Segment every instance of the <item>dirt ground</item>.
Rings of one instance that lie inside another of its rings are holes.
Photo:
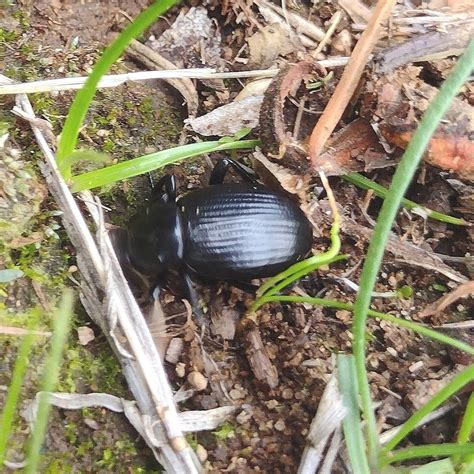
[[[305,438],[324,389],[334,369],[336,353],[351,351],[351,312],[297,304],[270,304],[259,310],[261,339],[280,380],[275,389],[256,379],[246,356],[244,341],[234,334],[236,324],[253,296],[226,283],[198,283],[198,289],[211,322],[202,349],[212,358],[212,368],[203,358],[188,332],[178,332],[175,337],[184,341],[184,347],[166,367],[173,388],[188,387],[187,376],[192,370],[204,373],[210,384],[179,407],[183,410],[203,410],[232,404],[238,407],[235,416],[213,432],[198,432],[187,440],[198,451],[209,472],[296,472],[305,444]],[[1,245],[0,267],[18,266],[25,274],[11,283],[2,283],[0,324],[23,327],[38,313],[43,329],[51,328],[49,313],[65,285],[76,287],[77,272],[74,249],[64,233],[55,203],[48,194],[37,165],[41,158],[28,124],[10,114],[15,99],[0,95],[0,121],[10,132],[9,148],[20,151],[9,155],[3,182],[15,187],[25,179],[22,213],[25,217]],[[20,1],[0,11],[0,70],[13,80],[24,81],[88,73],[103,46],[149,3],[141,0],[106,2],[102,1]],[[472,304],[462,299],[446,311],[426,320],[419,313],[459,283],[422,261],[407,243],[428,253],[444,255],[443,264],[457,274],[471,279],[462,257],[473,250],[473,230],[428,219],[402,210],[393,229],[403,242],[398,255],[387,252],[376,289],[379,294],[392,293],[392,297],[376,297],[372,303],[375,310],[434,325],[466,320],[472,317]],[[381,431],[399,424],[470,361],[441,345],[386,322],[371,319],[368,325],[368,368],[373,398],[378,403],[377,418]],[[108,152],[119,161],[179,144],[186,111],[176,93],[163,86],[134,83],[98,92],[80,138],[82,146]],[[48,433],[42,472],[91,472],[150,473],[159,471],[151,452],[122,416],[103,409],[53,410]],[[353,303],[356,294],[349,282],[357,282],[368,243],[364,230],[372,228],[382,200],[334,176],[330,181],[344,220],[341,252],[349,257],[302,280],[295,291]],[[129,399],[130,395],[106,339],[77,304],[74,326],[67,348],[58,392],[105,392]],[[470,189],[461,193],[448,179],[456,176],[424,163],[406,197],[433,209],[470,220],[472,211],[466,197],[473,191],[469,181],[459,181]],[[257,28],[251,19],[259,16],[241,8],[245,2],[206,2],[209,13],[221,30],[228,70],[243,68],[238,62],[230,62]],[[99,192],[102,202],[111,209],[107,217],[114,224],[123,225],[151,194],[147,177],[138,177]],[[468,394],[459,394],[454,410],[411,434],[407,443],[452,442]],[[50,121],[54,134],[59,135],[73,92],[33,94],[30,98],[37,115]],[[177,175],[181,192],[204,185],[210,175],[211,163],[201,158],[169,169]],[[0,334],[0,407],[4,401],[20,338]],[[23,409],[36,392],[41,365],[47,349],[47,340],[39,340],[31,357],[28,378],[22,394]],[[200,115],[238,93],[235,83],[223,90],[199,83]],[[21,463],[29,429],[23,417],[18,416],[8,460]],[[161,298],[166,316],[186,314],[177,286],[171,281]],[[327,249],[330,221],[317,211],[321,223],[314,236],[313,249],[317,253]],[[148,33],[158,37],[180,10],[199,3],[189,2],[176,7]],[[313,14],[314,23],[324,26],[337,8],[327,0]],[[436,88],[444,75],[427,63],[420,65],[429,85]],[[393,174],[392,166],[369,172],[378,183],[388,185]],[[361,95],[344,123],[371,110]],[[144,67],[127,57],[114,66],[113,72],[139,70]],[[94,330],[94,339],[83,346],[78,335],[85,326]],[[450,330],[450,335],[472,339],[472,331]],[[350,20],[345,16],[337,31],[350,30]],[[342,460],[337,461],[333,472],[347,472]],[[394,296],[394,291],[409,288],[404,297]],[[365,80],[376,89],[376,76]],[[195,133],[187,130],[187,140],[192,143]],[[472,100],[472,91],[464,91],[463,98]],[[311,186],[313,196],[317,194],[315,178]],[[185,316],[172,321],[184,325]],[[311,2],[300,2],[306,10]]]

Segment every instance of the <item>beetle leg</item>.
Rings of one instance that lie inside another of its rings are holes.
[[[218,161],[212,171],[209,182],[209,185],[222,184],[227,173],[230,166],[241,176],[243,180],[252,183],[257,183],[256,175],[251,169],[232,159],[228,158],[225,158]]]
[[[197,321],[200,326],[206,325],[205,324],[204,316],[199,306],[199,302],[197,294],[194,288],[192,280],[188,273],[182,270],[181,275],[183,284],[186,297],[191,305]]]

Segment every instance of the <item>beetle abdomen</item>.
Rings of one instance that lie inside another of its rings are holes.
[[[188,266],[201,275],[219,279],[230,279],[245,280],[274,275],[304,257],[310,251],[312,240],[311,226],[301,210],[292,201],[261,186],[242,183],[217,185],[191,192],[178,201],[188,226],[183,259]]]

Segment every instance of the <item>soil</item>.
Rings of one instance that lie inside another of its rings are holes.
[[[179,406],[181,410],[201,410],[232,404],[238,407],[236,415],[213,432],[199,432],[187,439],[205,458],[207,472],[296,472],[306,443],[306,436],[325,387],[335,367],[335,354],[352,350],[351,312],[296,304],[268,304],[258,311],[260,336],[280,379],[277,387],[271,389],[256,378],[246,356],[245,339],[234,329],[253,295],[228,284],[197,281],[197,289],[211,322],[202,347],[214,363],[209,364],[197,348],[192,334],[179,332],[176,337],[184,340],[184,348],[166,368],[174,390],[186,385],[186,378],[191,371],[201,371],[210,382],[207,388]],[[27,124],[10,114],[14,99],[0,96],[0,120],[10,131],[9,146],[16,166],[29,172],[28,182],[38,199],[26,199],[21,212],[25,218],[1,246],[0,267],[19,267],[25,274],[11,283],[0,284],[0,324],[25,327],[39,313],[40,329],[51,330],[51,312],[65,285],[74,287],[77,276],[74,251],[62,229],[55,203],[47,196],[37,163],[42,159]],[[21,1],[0,11],[0,67],[5,75],[18,81],[88,73],[103,46],[149,3],[143,0],[106,2]],[[470,361],[461,360],[445,347],[387,322],[371,319],[368,324],[368,371],[380,429],[385,430],[402,422]],[[80,135],[81,145],[110,153],[118,161],[177,145],[185,113],[175,94],[166,89],[135,83],[99,92]],[[42,472],[160,472],[152,454],[122,416],[102,409],[53,410],[45,446]],[[463,299],[427,322],[418,313],[456,285],[442,273],[404,262],[387,253],[376,288],[379,293],[394,292],[405,286],[412,290],[406,297],[374,298],[373,309],[424,323],[439,324],[469,319],[470,302]],[[107,342],[78,304],[73,328],[65,355],[58,392],[105,392],[126,398],[131,397]],[[299,283],[297,291],[352,303],[356,294],[342,279],[358,282],[368,242],[361,234],[342,232],[342,251],[348,258],[319,270]],[[435,253],[460,258],[473,249],[472,230],[435,221],[401,211],[393,231],[404,240]],[[427,164],[422,167],[407,197],[444,213],[469,218],[468,212],[463,214],[463,196],[449,185],[440,170]],[[139,177],[100,191],[101,201],[111,209],[107,220],[122,226],[152,193],[147,177]],[[334,176],[330,182],[343,215],[363,227],[372,227],[382,201]],[[407,443],[452,442],[468,395],[460,393],[455,411],[411,434]],[[35,94],[30,96],[37,115],[49,120],[58,136],[73,95],[64,91],[57,95]],[[223,23],[225,18],[235,30],[235,43],[229,43],[229,25],[222,26],[228,54],[235,54],[255,27],[251,22],[236,23],[235,6],[223,16],[217,2],[208,2],[212,16]],[[206,184],[212,166],[201,158],[169,169],[177,175],[181,193]],[[19,344],[19,337],[0,335],[0,407],[3,403]],[[22,409],[35,395],[48,340],[37,340],[22,394]],[[7,459],[20,463],[30,428],[19,414]],[[186,314],[178,286],[171,281],[160,298],[166,315]],[[330,223],[324,220],[315,233],[313,251],[321,252],[328,248]],[[91,326],[96,337],[85,346],[80,344],[77,328]],[[200,92],[206,107],[219,102],[216,91],[201,86]],[[386,168],[371,174],[381,185],[389,183],[394,169]],[[114,72],[137,70],[141,67],[126,58],[114,66]],[[331,2],[324,2],[319,23],[327,21],[335,10]],[[455,259],[444,261],[456,271],[467,276],[466,266]],[[166,28],[167,22],[161,19],[151,30],[156,36]],[[343,461],[338,459],[332,472],[346,472]],[[166,18],[170,23],[179,11],[179,5]],[[184,326],[186,317],[172,321]],[[10,176],[18,184],[19,174]]]

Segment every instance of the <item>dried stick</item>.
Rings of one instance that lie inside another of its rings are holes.
[[[77,261],[83,277],[81,300],[89,314],[104,332],[121,362],[125,376],[136,399],[144,420],[155,420],[151,430],[147,431],[145,440],[167,471],[173,473],[198,473],[201,469],[195,455],[184,439],[170,386],[166,378],[165,372],[142,315],[131,293],[120,269],[115,267],[116,261],[108,236],[105,237],[106,248],[113,256],[101,255],[75,200],[57,168],[54,155],[45,138],[41,129],[36,125],[34,112],[26,95],[18,95],[17,106],[21,108],[29,118],[32,129],[39,146],[45,157],[46,162],[42,167],[48,186],[63,214],[62,219],[69,236],[77,251]],[[108,296],[117,300],[120,311],[117,317],[125,337],[133,352],[134,359],[124,357],[116,347],[109,333],[108,322],[114,315],[107,315],[101,295],[110,291],[114,293]],[[112,260],[114,285],[108,288],[105,270],[110,264],[107,259]],[[12,83],[9,79],[0,74],[0,83]],[[94,202],[88,197],[88,203]],[[160,451],[155,448],[161,446]]]
[[[330,41],[342,17],[341,11],[337,11],[331,19],[329,28],[326,32],[325,37],[321,40],[319,44],[315,50],[311,52],[311,56],[315,58],[326,46]]]
[[[163,69],[172,70],[177,68],[172,62],[165,58],[149,47],[133,39],[126,53],[139,61],[151,70],[158,69]],[[197,91],[191,79],[187,78],[183,78],[179,79],[167,79],[167,82],[173,87],[179,91],[186,101],[189,116],[195,116],[197,112],[199,104],[199,100]]]
[[[358,84],[369,57],[378,39],[384,22],[389,16],[397,0],[379,0],[376,6],[366,29],[361,36],[354,49],[350,60],[339,82],[320,119],[317,123],[311,135],[308,148],[309,157],[314,166],[316,159],[322,150],[341,117]]]
[[[337,377],[334,372],[323,393],[316,414],[312,421],[306,441],[306,446],[298,470],[298,474],[308,474],[316,472],[323,458],[323,454],[327,443],[331,435],[335,430],[339,429],[346,414],[347,410],[343,403],[342,396],[339,390]]]
[[[360,21],[367,22],[370,20],[371,14],[371,10],[360,0],[338,0],[339,5],[350,15],[353,21],[358,22]]]

